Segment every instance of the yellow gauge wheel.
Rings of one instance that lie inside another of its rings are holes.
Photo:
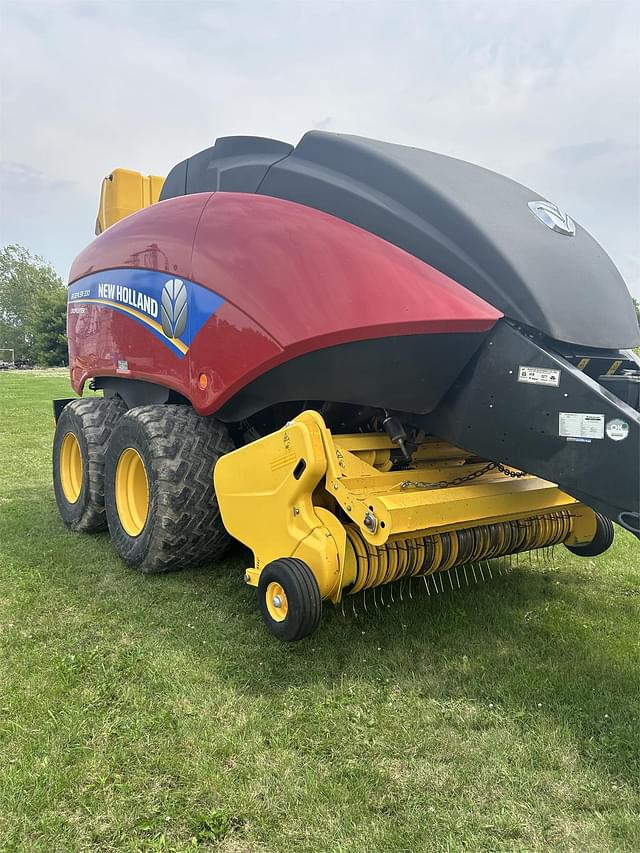
[[[67,432],[63,439],[60,448],[59,467],[60,481],[65,499],[71,504],[77,503],[82,487],[84,469],[80,447],[77,437],[73,432]]]
[[[288,600],[284,589],[282,585],[276,582],[270,582],[266,591],[266,604],[269,615],[275,622],[281,622],[286,619],[288,611]]]
[[[121,454],[117,464],[115,476],[115,493],[116,507],[120,523],[127,534],[132,537],[139,536],[145,527],[149,508],[149,489],[147,473],[142,457],[135,448],[126,448]]]

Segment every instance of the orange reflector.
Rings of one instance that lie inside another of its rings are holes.
[[[208,383],[208,378],[206,374],[202,372],[199,376],[199,387],[203,390],[207,389]]]

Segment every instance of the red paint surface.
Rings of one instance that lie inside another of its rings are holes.
[[[195,337],[187,356],[180,358],[127,316],[97,305],[81,316],[69,316],[70,358],[73,385],[79,392],[89,376],[114,375],[117,358],[127,360],[130,377],[160,382],[189,397],[199,412],[212,413],[248,382],[277,364],[308,351],[350,341],[401,335],[488,331],[502,315],[486,302],[406,252],[359,228],[334,217],[296,203],[251,194],[219,193],[184,196],[151,206],[111,227],[84,250],[72,265],[70,281],[96,271],[120,267],[143,267],[190,279],[213,290],[227,300]],[[209,379],[206,390],[201,388],[198,379],[203,371]]]
[[[205,193],[180,197],[156,204],[117,222],[89,244],[76,258],[70,270],[69,283],[91,273],[107,269],[127,267],[152,269],[190,278],[192,247],[197,225],[210,194]]]

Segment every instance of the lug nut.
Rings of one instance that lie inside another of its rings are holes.
[[[376,533],[378,523],[376,517],[372,513],[368,511],[365,515],[364,520],[364,525],[367,530],[371,533]]]

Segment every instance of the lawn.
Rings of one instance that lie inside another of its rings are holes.
[[[327,607],[319,633],[295,646],[280,646],[261,626],[253,592],[241,582],[247,555],[238,547],[224,564],[168,576],[140,576],[117,561],[107,536],[70,535],[59,520],[50,484],[51,398],[69,394],[64,372],[0,373],[0,849],[10,851],[109,851],[265,853],[422,853],[426,851],[640,851],[640,544],[619,529],[613,549],[600,559],[579,559],[557,548],[552,564],[534,560],[481,585],[429,597],[423,591],[392,607],[353,616]]]

